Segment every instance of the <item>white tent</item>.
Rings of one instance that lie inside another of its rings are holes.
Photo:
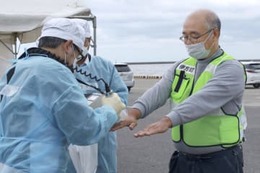
[[[84,18],[88,20],[92,20],[94,29],[94,43],[96,39],[95,29],[96,25],[96,17],[92,14],[90,9],[85,6],[83,0],[8,0],[1,2],[0,11],[0,78],[3,73],[10,64],[10,60],[17,56],[18,49],[17,45],[21,44],[26,43],[34,42],[39,36],[43,21],[51,17],[67,17]],[[94,44],[94,52],[95,54],[95,46]]]
[[[19,44],[30,43],[35,42],[40,35],[40,33],[43,21],[49,18],[54,17],[80,18],[92,21],[93,27],[93,38],[94,43],[93,47],[94,55],[96,54],[96,18],[91,12],[91,10],[86,7],[82,0],[6,0],[2,0],[0,8],[0,78],[8,67],[12,64],[11,60],[15,58],[19,50],[18,51]],[[96,148],[89,148],[88,152],[92,151],[92,153],[95,152],[94,154],[85,155],[82,159],[88,159],[83,165],[85,169],[92,172],[96,168],[97,162],[97,153]],[[14,170],[9,167],[0,163],[0,171],[7,168],[10,172]],[[76,169],[80,169],[77,166]]]

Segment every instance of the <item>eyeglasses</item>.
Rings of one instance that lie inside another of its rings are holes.
[[[196,42],[198,39],[212,31],[214,28],[213,28],[211,29],[210,29],[206,32],[202,34],[197,36],[187,35],[182,35],[179,39],[184,42],[189,40],[191,42]]]
[[[84,58],[84,55],[83,55],[81,50],[75,45],[73,43],[74,50],[75,50],[79,53],[79,57]]]

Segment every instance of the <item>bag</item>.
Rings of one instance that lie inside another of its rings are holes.
[[[93,144],[93,145],[84,146],[70,145],[69,147],[69,151],[72,161],[77,172],[78,173],[95,173],[97,168],[98,158],[98,146],[97,144]]]

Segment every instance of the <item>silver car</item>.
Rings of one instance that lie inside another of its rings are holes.
[[[133,86],[134,87],[135,84],[134,75],[133,71],[131,70],[127,63],[116,63],[115,66],[117,70],[120,75],[120,76],[126,85],[128,89],[129,92]]]
[[[245,67],[247,76],[247,80],[246,85],[251,85],[255,88],[259,88],[260,86],[260,61],[241,61],[241,62]]]

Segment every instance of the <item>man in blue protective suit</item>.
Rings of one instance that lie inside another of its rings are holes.
[[[94,93],[99,93],[101,92],[106,93],[110,90],[118,94],[121,100],[125,104],[127,104],[128,98],[128,90],[126,86],[122,80],[115,67],[111,62],[103,58],[95,56],[91,56],[88,52],[90,46],[91,36],[90,28],[87,21],[83,19],[73,19],[75,23],[82,27],[85,32],[85,41],[83,53],[85,55],[83,59],[79,58],[77,64],[75,71],[75,75],[79,82],[80,82],[85,95],[87,97]],[[117,139],[116,132],[110,132],[104,137],[99,140],[97,147],[97,162],[96,173],[117,173]],[[89,168],[88,164],[93,163],[93,159],[95,159],[95,145],[90,148],[87,146],[72,146],[70,152],[74,153],[78,158],[73,160],[75,164],[79,166],[80,172],[84,173],[95,172],[95,168]]]
[[[43,26],[41,35],[38,41],[38,48],[30,48],[20,57],[14,65],[9,68],[3,77],[0,82],[0,172],[33,173],[62,173],[67,172],[67,165],[70,161],[68,149],[69,144],[82,145],[87,145],[95,143],[104,137],[119,118],[118,113],[125,108],[117,94],[113,93],[108,97],[102,97],[100,100],[101,107],[94,109],[87,105],[87,101],[72,72],[72,66],[76,57],[80,55],[84,45],[83,29],[73,24],[72,19],[60,18],[54,18],[45,22]]]

